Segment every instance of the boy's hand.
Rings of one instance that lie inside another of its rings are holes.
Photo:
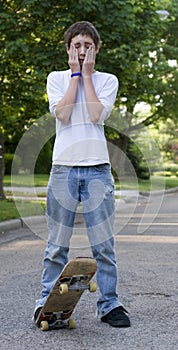
[[[83,63],[82,70],[82,76],[91,76],[94,70],[95,60],[95,55],[96,57],[95,50],[95,46],[93,43],[88,49],[86,53],[85,59]]]
[[[79,72],[80,72],[80,66],[78,58],[78,52],[74,45],[72,44],[70,45],[69,54],[69,58],[68,63],[70,67],[72,73]]]

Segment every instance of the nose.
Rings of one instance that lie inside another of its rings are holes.
[[[86,50],[84,45],[83,45],[80,46],[80,50],[79,54],[83,56],[84,54],[85,56]]]

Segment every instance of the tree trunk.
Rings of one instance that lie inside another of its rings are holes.
[[[121,134],[120,134],[118,139],[116,139],[110,143],[109,143],[108,147],[110,158],[112,168],[116,171],[115,172],[119,178],[124,177],[126,172],[126,158],[127,160],[126,154],[129,141],[129,137],[127,135]]]
[[[3,181],[5,168],[4,163],[4,139],[2,133],[0,133],[0,200],[4,200],[5,198],[5,196],[3,188]]]

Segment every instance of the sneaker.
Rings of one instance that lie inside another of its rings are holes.
[[[34,323],[36,321],[39,314],[42,308],[43,307],[39,307],[36,309],[35,310],[32,320]]]
[[[120,306],[113,309],[107,314],[101,318],[101,322],[104,322],[109,324],[110,326],[115,327],[129,327],[130,325],[130,320],[127,314],[127,311],[123,308],[125,307]]]

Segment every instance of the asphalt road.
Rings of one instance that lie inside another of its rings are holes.
[[[0,307],[1,311],[0,324],[0,345],[2,350],[40,350],[44,349],[89,350],[97,349],[116,350],[178,350],[178,280],[177,276],[178,256],[178,193],[171,193],[163,197],[159,196],[148,198],[144,197],[138,199],[132,198],[126,203],[118,204],[115,228],[115,245],[119,271],[118,291],[121,299],[125,306],[129,310],[132,326],[125,329],[116,329],[100,322],[95,316],[95,311],[98,292],[92,293],[85,292],[73,314],[78,326],[75,330],[62,330],[47,332],[42,332],[31,322],[35,299],[39,297],[41,288],[40,281],[42,269],[42,262],[45,245],[46,226],[44,222],[31,223],[26,227],[4,231],[0,235]],[[78,255],[91,255],[81,215],[79,213],[76,219],[76,226],[71,244],[70,257],[74,257]]]

